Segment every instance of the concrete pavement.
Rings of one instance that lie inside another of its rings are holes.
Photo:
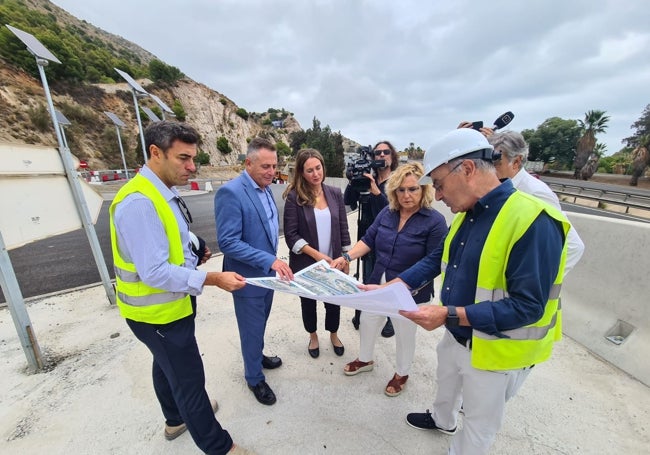
[[[267,381],[277,394],[278,402],[269,407],[258,404],[245,384],[231,295],[219,289],[208,288],[199,299],[197,339],[203,354],[209,394],[220,401],[217,417],[238,444],[262,454],[439,454],[446,453],[450,436],[411,428],[405,422],[406,413],[430,409],[435,391],[436,346],[443,329],[429,332],[419,329],[414,367],[405,390],[399,397],[389,398],[382,391],[394,372],[395,339],[378,339],[374,371],[347,378],[342,367],[358,355],[358,334],[349,322],[354,310],[343,308],[339,335],[347,350],[343,357],[335,356],[323,327],[324,311],[319,307],[320,358],[314,360],[307,354],[308,334],[303,330],[298,297],[277,293],[266,333],[266,353],[282,356],[283,366],[267,373]],[[7,309],[0,312],[0,350],[4,372],[0,377],[0,427],[3,453],[180,454],[200,453],[187,433],[173,442],[164,441],[162,416],[153,393],[150,376],[150,353],[134,338],[115,308],[108,305],[101,286],[32,302],[28,308],[35,332],[46,355],[57,364],[49,371],[34,376],[24,373],[25,360]],[[491,453],[498,454],[544,454],[647,453],[650,442],[650,389],[594,355],[567,337],[557,345],[552,360],[536,366],[519,395],[508,404],[505,422]],[[203,267],[209,270],[221,270],[221,257],[214,258]],[[278,256],[285,258],[289,254],[282,238]],[[349,218],[351,231],[355,231],[355,212]]]

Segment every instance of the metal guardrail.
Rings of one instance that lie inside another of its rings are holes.
[[[631,194],[627,192],[604,189],[589,188],[574,184],[554,182],[545,182],[558,196],[565,196],[572,197],[575,204],[577,199],[587,199],[609,204],[619,205],[625,207],[625,213],[629,213],[629,209],[633,208],[645,210],[650,210],[650,196],[635,194]]]

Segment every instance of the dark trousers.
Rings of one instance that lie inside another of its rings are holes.
[[[316,301],[312,299],[301,297],[301,302],[303,326],[307,332],[312,333],[317,331],[317,308]],[[339,328],[340,318],[340,307],[341,306],[325,302],[324,304],[326,313],[325,318],[325,329],[330,332],[337,332]]]
[[[195,336],[194,314],[180,320],[164,325],[149,324],[126,319],[128,325],[139,340],[147,346],[153,355],[152,373],[154,389],[161,406],[167,425],[174,426],[184,423],[197,446],[207,454],[226,454],[232,446],[233,442],[228,432],[223,429],[215,417],[205,387],[205,372]]]
[[[235,313],[238,326],[246,380],[249,385],[254,386],[265,379],[262,369],[262,364],[266,324],[271,311],[274,292],[270,290],[261,296],[251,297],[245,297],[233,295]]]

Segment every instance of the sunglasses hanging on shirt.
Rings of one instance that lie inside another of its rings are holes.
[[[178,202],[181,213],[183,217],[188,225],[189,226],[192,222],[193,220],[190,212],[186,204],[183,199],[179,196],[176,197],[176,198]]]

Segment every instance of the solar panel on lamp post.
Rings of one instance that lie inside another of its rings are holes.
[[[140,97],[144,98],[150,96],[148,92],[144,89],[127,73],[121,70],[114,68],[117,73],[129,84],[132,89],[136,116],[138,124],[141,143],[144,159],[145,165],[148,162],[142,123],[139,110],[138,98]]]
[[[162,115],[162,120],[165,120],[165,113],[169,114],[170,116],[175,117],[173,110],[172,110],[157,96],[153,94],[150,94],[150,96],[158,105],[161,109]]]
[[[91,248],[107,297],[112,304],[116,303],[115,294],[89,211],[73,161],[70,151],[64,141],[61,128],[58,121],[44,69],[50,62],[61,63],[42,43],[31,34],[6,24],[7,28],[21,41],[35,58],[45,94],[50,114],[59,146],[59,151],[73,199],[82,225],[88,238]],[[6,288],[5,293],[18,334],[30,368],[36,371],[44,367],[39,347],[24,305],[24,301],[0,232],[0,262],[2,274],[2,284]]]
[[[142,110],[153,123],[156,123],[161,121],[160,119],[152,110],[145,106],[140,107]]]
[[[129,179],[129,176],[124,153],[121,137],[120,131],[120,127],[124,127],[125,125],[113,112],[104,111],[105,115],[107,115],[115,125],[118,139],[118,144],[119,144],[121,156],[125,172],[126,179]]]

